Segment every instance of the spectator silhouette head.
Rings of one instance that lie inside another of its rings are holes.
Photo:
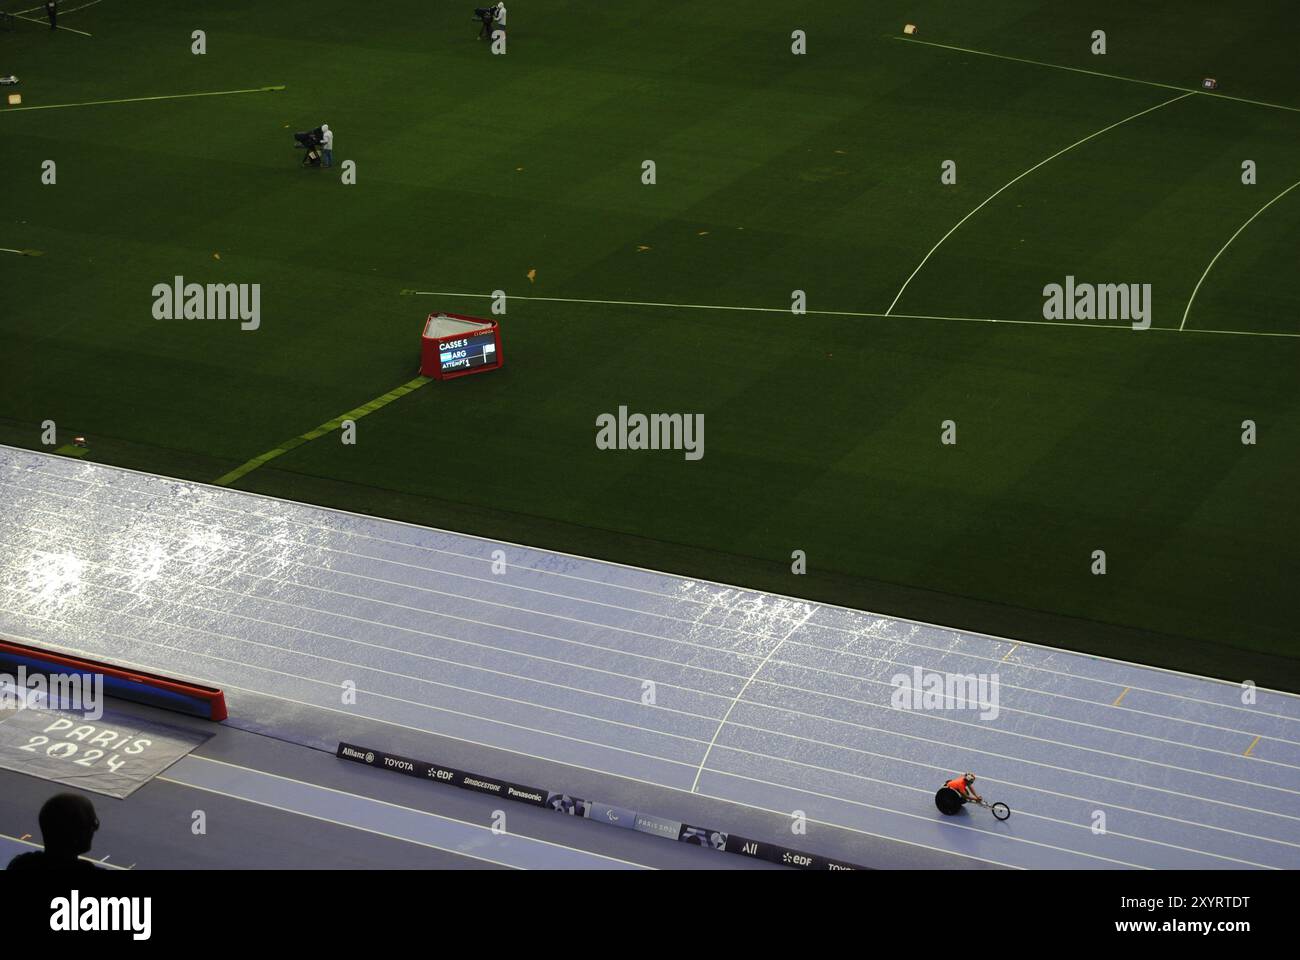
[[[45,850],[51,856],[73,860],[91,849],[94,835],[100,825],[91,800],[77,794],[63,793],[50,798],[42,807],[39,814],[39,823],[43,838]]]

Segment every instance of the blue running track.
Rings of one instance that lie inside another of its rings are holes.
[[[1300,697],[1259,688],[1252,703],[1239,685],[914,622],[0,446],[0,634],[226,688],[237,725],[242,692],[335,712],[342,739],[353,715],[784,814],[801,809],[811,820],[1001,865],[1028,868],[1300,868]],[[895,677],[971,675],[997,684],[983,704],[897,702]],[[931,800],[943,778],[973,769],[984,797],[1009,803],[1015,813],[1002,824],[977,807],[943,818]],[[357,704],[341,704],[341,684],[356,684]]]

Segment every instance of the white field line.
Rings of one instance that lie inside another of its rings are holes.
[[[91,1],[80,6],[67,10],[60,9],[57,16],[64,16],[78,11],[94,5],[103,0],[89,0]],[[43,4],[17,12],[12,15],[16,16],[44,10]]]
[[[1203,96],[1245,103],[1275,109],[1293,112],[1300,112],[1300,107],[1278,104],[1219,93],[1198,88],[1192,89],[1176,85],[1107,73],[1030,59],[921,40],[914,37],[891,35],[889,39],[902,40],[916,44],[1015,62],[1167,89],[1185,91]]]
[[[1179,332],[1175,327],[1152,327],[1145,331],[1133,331],[1130,324],[1112,324],[1040,320],[984,318],[957,316],[892,314],[876,312],[821,310],[809,309],[807,315],[839,317],[942,321],[1013,325],[1030,325],[1075,328],[1107,329],[1143,333],[1152,331]],[[678,303],[626,300],[508,295],[507,300],[679,309],[790,314],[790,308]],[[1291,338],[1300,338],[1300,333],[1195,329],[1186,332],[1206,334]],[[408,295],[474,299],[494,299],[492,294],[439,291],[404,290]]]
[[[16,18],[48,27],[48,20],[44,21],[25,16],[21,14],[13,14]],[[93,37],[90,33],[61,25],[56,29],[76,33],[88,37]]]
[[[114,99],[28,106],[8,107],[0,109],[0,115],[27,111],[65,108],[168,100],[279,91],[284,89],[283,85],[220,91]]]
[[[1219,258],[1229,246],[1246,228],[1252,222],[1273,204],[1300,185],[1299,180],[1279,193],[1266,203],[1241,225],[1215,255],[1207,266],[1194,288],[1186,306],[1179,328],[1180,332],[1184,331],[1188,316],[1193,302],[1201,286]]]
[[[1170,104],[1194,95],[1195,91],[1185,93],[1143,110],[1094,132],[1078,140],[1041,161],[1021,173],[1001,187],[963,217],[929,250],[901,287],[885,313],[890,315],[912,280],[924,267],[930,258],[949,237],[967,221],[1003,192],[1022,179],[1063,154],[1115,128]]]

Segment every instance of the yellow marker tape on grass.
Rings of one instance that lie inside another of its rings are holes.
[[[283,443],[278,447],[248,461],[239,467],[214,481],[216,485],[229,485],[269,461],[305,443],[338,429],[345,420],[357,420],[416,390],[432,380],[428,377],[420,376],[353,410],[346,412],[308,432]]]

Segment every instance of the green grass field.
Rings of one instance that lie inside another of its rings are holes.
[[[491,290],[508,292],[502,371],[425,386],[361,420],[355,447],[328,433],[241,477],[240,488],[1271,686],[1300,691],[1296,588],[1300,570],[1300,188],[1235,230],[1300,178],[1300,74],[1294,52],[1295,3],[1118,3],[881,1],[864,7],[759,0],[744,6],[638,0],[605,4],[517,0],[503,57],[476,39],[471,2],[145,4],[105,0],[63,15],[57,33],[25,20],[0,36],[0,75],[18,74],[25,109],[0,108],[0,247],[43,251],[42,257],[0,253],[0,442],[39,449],[42,420],[90,438],[89,459],[207,482],[414,377],[423,316],[438,309],[486,316]],[[981,321],[1041,321],[1044,284],[1084,281],[1152,284],[1153,330]],[[705,457],[595,449],[595,417],[618,409],[705,414]],[[243,333],[235,321],[154,320],[151,287],[180,274],[188,281],[262,284],[262,328]],[[326,122],[336,131],[336,161],[355,161],[357,184],[300,165],[290,134]],[[285,90],[78,106],[83,103],[274,87]],[[910,274],[963,216],[1006,187],[943,241],[898,297]],[[807,291],[808,315],[788,312],[794,289]],[[791,30],[807,30],[807,54],[791,54]],[[939,444],[943,420],[957,422],[957,445]],[[807,574],[791,574],[791,551],[807,551]],[[1107,551],[1106,576],[1089,572],[1095,549]],[[1107,54],[1090,53],[1093,30],[1106,30]],[[957,162],[957,184],[940,183],[942,161]],[[1195,92],[1206,75],[1218,78],[1220,97]],[[190,53],[194,29],[206,30],[207,54]],[[584,304],[522,297],[691,305]],[[1258,183],[1241,184],[1242,161],[1256,162]],[[656,161],[657,183],[642,185],[642,161]],[[1257,422],[1258,443],[1240,442],[1245,419]],[[41,184],[43,161],[56,161],[57,184]]]

